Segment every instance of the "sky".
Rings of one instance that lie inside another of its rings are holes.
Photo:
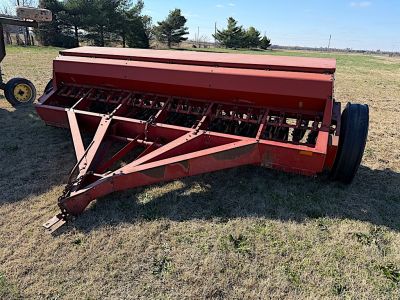
[[[179,7],[188,20],[189,37],[193,39],[200,28],[200,36],[207,36],[209,41],[213,41],[213,35],[216,21],[218,30],[226,27],[228,17],[233,17],[244,27],[254,26],[261,32],[271,38],[273,45],[327,47],[331,36],[331,48],[344,48],[367,50],[400,51],[400,0],[374,0],[368,1],[346,0],[213,0],[144,0],[145,4],[144,13],[150,15],[155,23],[165,18],[170,10]]]

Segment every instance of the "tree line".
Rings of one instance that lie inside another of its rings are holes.
[[[144,13],[144,0],[139,0],[39,0],[39,7],[51,10],[53,14],[53,22],[40,24],[36,35],[42,45],[49,46],[54,46],[67,48],[76,47],[83,43],[98,46],[120,45],[124,47],[141,48],[149,48],[153,40],[166,44],[169,48],[186,40],[189,33],[186,26],[187,20],[182,14],[181,9],[175,9],[169,12],[165,19],[154,25],[151,17]],[[259,48],[266,49],[271,45],[271,41],[265,36],[261,36],[260,32],[253,27],[245,29],[233,18],[229,18],[227,28],[216,32],[214,37],[219,44],[228,48]]]
[[[151,17],[143,13],[144,7],[144,1],[120,0],[67,0],[63,1],[53,0],[40,0],[39,7],[51,10],[53,14],[53,22],[40,24],[36,34],[42,44],[48,46],[55,46],[68,48],[78,46],[83,42],[97,46],[114,45],[119,42],[123,47],[142,48],[149,48],[151,40],[156,39],[161,42],[165,43],[170,47],[188,39],[184,36],[188,34],[186,25],[187,20],[182,14],[180,9],[176,9],[170,12],[166,19],[153,25]]]
[[[227,48],[255,48],[268,49],[271,45],[271,40],[266,36],[261,36],[261,34],[258,30],[253,27],[249,27],[248,29],[244,29],[243,26],[239,26],[237,21],[233,17],[228,18],[228,23],[227,28],[222,30],[218,30],[213,36],[219,44]]]

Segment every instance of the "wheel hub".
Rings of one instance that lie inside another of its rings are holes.
[[[17,84],[14,89],[14,96],[17,101],[22,102],[27,102],[31,99],[32,95],[32,90],[30,86],[26,84],[22,83],[18,84]]]

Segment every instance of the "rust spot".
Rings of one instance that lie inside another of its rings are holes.
[[[166,167],[164,166],[159,166],[154,168],[141,171],[140,173],[147,176],[155,178],[164,178],[165,170]]]
[[[299,153],[300,155],[309,156],[313,156],[313,152],[309,151],[300,151]]]
[[[251,152],[255,149],[256,145],[254,144],[250,144],[252,145],[248,145],[228,150],[213,154],[213,157],[217,160],[231,160],[247,154]]]

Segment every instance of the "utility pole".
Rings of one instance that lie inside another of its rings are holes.
[[[331,41],[332,34],[331,36],[330,34],[328,46],[328,51],[330,49]]]
[[[198,25],[198,29],[197,38],[198,46],[200,49],[200,28]]]
[[[214,47],[216,47],[216,41],[217,27],[217,22],[215,22],[215,27],[214,42]]]

